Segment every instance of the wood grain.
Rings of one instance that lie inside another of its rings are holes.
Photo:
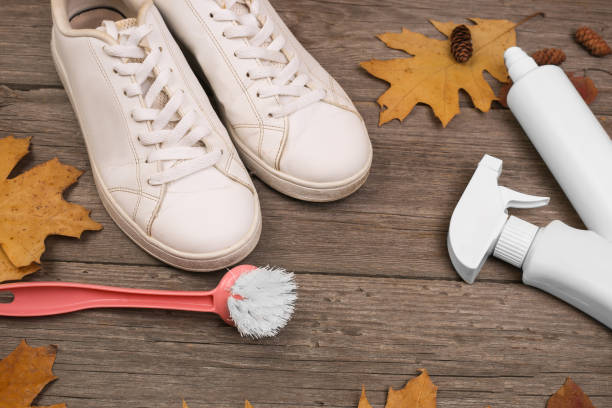
[[[255,342],[243,339],[214,316],[162,311],[98,310],[48,318],[0,319],[0,355],[6,355],[25,337],[34,345],[54,343],[60,346],[55,372],[61,378],[47,389],[37,404],[46,405],[66,401],[71,408],[178,407],[184,397],[192,408],[241,407],[246,397],[258,408],[270,406],[301,407],[312,406],[355,407],[363,383],[374,406],[383,406],[387,386],[399,387],[425,366],[439,388],[439,407],[539,407],[570,375],[599,407],[612,406],[612,331],[551,296],[520,284],[520,271],[491,259],[474,285],[461,284],[449,261],[446,246],[447,222],[480,157],[486,152],[504,160],[503,185],[552,198],[548,208],[514,213],[541,225],[558,218],[578,228],[583,225],[510,112],[495,104],[489,113],[476,112],[467,96],[461,94],[461,113],[443,130],[428,107],[419,105],[401,125],[397,120],[379,128],[377,98],[388,85],[367,75],[357,64],[362,60],[405,56],[378,41],[375,34],[407,28],[441,38],[427,19],[462,21],[467,17],[519,19],[538,10],[548,15],[518,28],[518,43],[529,52],[546,47],[561,47],[568,56],[563,68],[591,76],[600,92],[592,108],[608,131],[612,133],[612,58],[592,58],[570,39],[572,30],[586,23],[612,41],[612,5],[607,1],[538,1],[525,4],[479,0],[458,3],[447,0],[299,0],[271,0],[298,38],[346,89],[367,122],[375,153],[370,179],[358,193],[340,202],[323,204],[304,203],[284,197],[255,180],[261,199],[264,227],[261,241],[247,263],[280,265],[297,272],[302,294],[295,319],[277,339]],[[17,167],[15,174],[54,157],[87,171],[67,194],[69,199],[92,209],[92,216],[106,228],[101,233],[86,233],[82,240],[54,237],[48,238],[43,270],[27,279],[72,281],[161,289],[211,289],[223,273],[201,274],[182,272],[163,265],[136,247],[111,221],[97,197],[78,124],[55,72],[49,50],[50,18],[47,0],[3,0],[0,11],[0,135],[33,136],[32,153]]]
[[[7,348],[24,336],[36,343],[51,342],[61,345],[55,372],[61,377],[45,394],[44,403],[65,400],[72,406],[113,407],[117,406],[172,407],[184,395],[195,407],[216,406],[240,406],[245,397],[259,406],[313,406],[354,407],[361,383],[367,386],[372,403],[382,405],[387,385],[399,387],[422,367],[427,367],[440,390],[440,406],[468,407],[479,406],[539,406],[569,374],[592,396],[596,405],[604,407],[609,398],[612,351],[607,345],[612,339],[610,331],[570,307],[521,284],[488,282],[471,286],[442,280],[337,276],[303,273],[298,278],[302,293],[295,318],[278,338],[257,342],[241,339],[233,328],[227,327],[215,316],[184,312],[112,310],[87,311],[56,317],[0,321],[2,344]],[[206,289],[214,286],[220,274],[188,274],[166,267],[143,268],[130,266],[49,262],[40,279],[133,285],[149,288]],[[531,307],[524,307],[526,299],[538,299]]]

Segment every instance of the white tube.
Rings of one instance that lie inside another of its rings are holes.
[[[587,227],[612,241],[612,141],[592,112],[563,71],[557,66],[539,66],[517,46],[507,49],[504,56],[509,73],[514,83],[507,96],[508,105]]]

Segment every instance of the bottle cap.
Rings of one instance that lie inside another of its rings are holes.
[[[536,225],[530,223],[514,216],[510,216],[503,229],[493,252],[493,256],[513,265],[518,268],[522,267],[524,260],[539,229]]]
[[[509,75],[513,82],[516,82],[523,76],[533,69],[537,68],[538,66],[534,59],[529,56],[519,47],[509,47],[504,53],[504,61]]]

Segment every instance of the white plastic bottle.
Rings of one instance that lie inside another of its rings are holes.
[[[578,230],[570,227],[560,221],[553,221],[546,227],[539,229],[524,259],[522,266],[524,283],[536,287],[562,299],[577,308],[587,313],[612,329],[612,243],[592,231]],[[517,220],[510,217],[508,224]]]
[[[559,221],[554,221],[542,228],[514,216],[509,216],[507,208],[534,208],[544,206],[549,202],[549,198],[526,195],[497,184],[502,170],[502,160],[485,154],[456,207],[451,218],[448,235],[448,248],[452,263],[459,275],[468,283],[473,283],[488,258],[493,256],[523,270],[523,282],[545,291],[562,299],[594,317],[612,329],[612,242],[592,231],[574,229]]]
[[[538,67],[534,60],[518,47],[512,47],[506,50],[504,57],[509,74],[514,83],[507,96],[508,105],[585,224],[589,228],[612,242],[612,141],[608,135],[561,68],[549,65]]]

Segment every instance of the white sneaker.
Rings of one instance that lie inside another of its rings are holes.
[[[176,37],[197,59],[220,104],[223,118],[237,148],[248,167],[262,180],[277,190],[296,198],[312,201],[329,201],[343,198],[358,189],[366,181],[372,158],[372,148],[363,120],[346,94],[338,84],[297,41],[267,0],[154,0]]]
[[[205,94],[152,2],[139,0],[52,0],[53,26],[51,47],[56,67],[79,120],[90,158],[91,166],[101,200],[112,218],[127,235],[150,254],[171,265],[188,270],[205,271],[220,269],[238,262],[253,250],[259,238],[261,227],[261,215],[256,191],[223,126],[215,114]]]

